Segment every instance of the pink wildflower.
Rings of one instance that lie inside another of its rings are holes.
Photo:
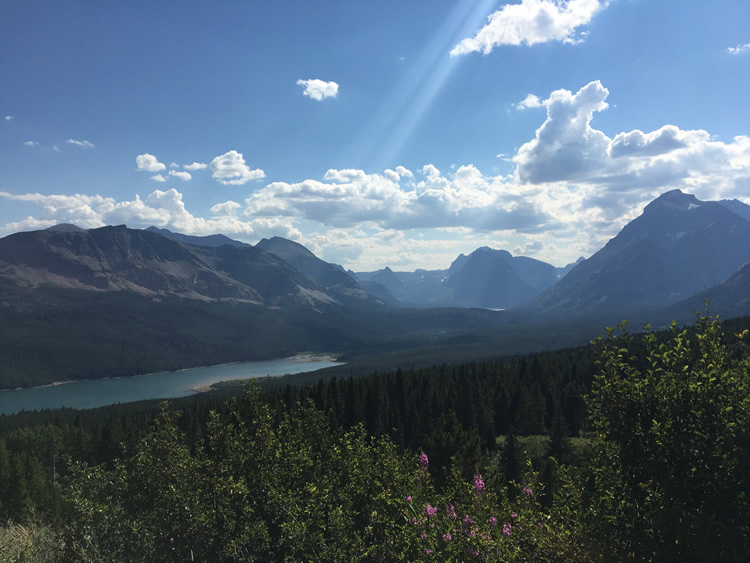
[[[433,553],[433,550],[429,549],[425,549],[425,554],[430,555]]]
[[[427,517],[431,517],[435,515],[437,512],[437,507],[433,507],[429,503],[425,509],[424,508],[424,513]]]
[[[452,537],[450,533],[446,533],[442,536],[445,541],[451,541],[452,539]]]
[[[419,457],[419,463],[421,468],[425,469],[427,468],[429,464],[429,460],[427,455],[423,452]]]
[[[513,519],[517,518],[517,514],[516,513],[512,513],[511,515],[511,519],[512,517]]]
[[[473,524],[474,522],[472,518],[467,514],[463,520],[464,523],[467,524]]]
[[[507,523],[504,523],[502,533],[507,536],[511,536],[512,534],[512,529],[511,524]]]
[[[451,519],[455,521],[457,517],[454,506],[450,505],[446,507],[446,508],[448,515]]]
[[[522,491],[526,494],[528,495],[532,495],[532,489],[527,486],[525,487],[524,487]]]
[[[408,502],[412,502],[412,496],[410,495],[406,497],[406,499]]]
[[[489,524],[491,527],[495,527],[497,524],[497,518],[493,516],[492,515],[489,519]]]
[[[485,487],[485,484],[480,474],[475,474],[474,477],[475,491],[478,495],[479,494],[484,491]]]

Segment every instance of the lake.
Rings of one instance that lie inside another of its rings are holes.
[[[196,393],[219,381],[244,379],[302,373],[339,365],[340,363],[307,356],[296,356],[290,358],[220,365],[131,377],[77,381],[40,387],[0,391],[0,414],[10,414],[23,410],[35,410],[66,407],[81,409],[93,408],[113,404],[152,399],[185,397]]]

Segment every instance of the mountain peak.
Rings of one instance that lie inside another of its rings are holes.
[[[85,230],[73,224],[65,223],[61,223],[50,227],[44,230],[50,231],[59,232],[75,232],[82,231]]]
[[[673,189],[661,195],[646,206],[644,212],[658,208],[668,208],[683,211],[687,211],[699,207],[703,202],[697,199],[694,195],[685,193],[678,189]]]

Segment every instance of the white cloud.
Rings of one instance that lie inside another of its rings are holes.
[[[64,141],[68,144],[70,144],[86,148],[94,148],[94,144],[89,141],[85,140],[76,140],[71,138]]]
[[[126,224],[132,228],[144,228],[152,225],[192,235],[204,235],[221,233],[247,240],[250,236],[258,240],[263,237],[276,235],[298,240],[302,234],[289,220],[282,218],[261,218],[246,220],[228,214],[207,219],[195,216],[186,209],[181,193],[174,189],[164,191],[155,190],[143,200],[137,194],[133,200],[118,201],[111,197],[80,195],[45,195],[37,193],[17,194],[0,191],[0,198],[40,205],[43,217],[28,217],[21,221],[5,224],[3,230],[13,232],[24,230],[44,228],[60,223],[72,223],[84,228],[95,228],[110,224]]]
[[[24,145],[31,147],[35,147],[39,146],[39,143],[35,141],[29,140],[25,142],[24,141]]]
[[[100,227],[104,225],[101,216],[101,212],[112,203],[112,199],[96,195],[90,196],[81,194],[67,195],[46,195],[37,193],[15,194],[0,191],[0,197],[5,199],[36,204],[42,208],[42,219],[37,218],[39,225],[33,225],[31,216],[23,222],[31,228],[41,228],[59,223],[72,223],[84,228]],[[9,224],[4,227],[9,230]]]
[[[170,176],[174,176],[183,181],[188,181],[192,179],[192,177],[190,173],[184,171],[180,171],[170,170],[169,173]]]
[[[185,165],[183,168],[187,170],[194,171],[204,169],[208,167],[208,164],[204,163],[194,162],[191,164]]]
[[[601,111],[608,107],[605,101],[609,93],[597,80],[586,85],[574,94],[566,90],[556,90],[543,103],[547,108],[547,118],[543,125],[536,131],[536,138],[521,147],[514,159],[517,165],[517,172],[521,182],[534,184],[557,181],[571,181],[589,173],[590,170],[596,168],[606,153],[609,145],[609,139],[601,132],[593,129],[590,125],[594,112]]]
[[[61,152],[60,147],[59,149],[58,145],[52,145],[52,150],[56,152]]]
[[[630,132],[617,134],[611,142],[609,149],[610,156],[614,158],[625,156],[655,156],[686,147],[686,134],[673,125],[666,125],[658,130],[647,134],[639,130],[634,130]]]
[[[169,166],[169,167],[175,169],[173,168],[177,168],[180,166],[177,163],[173,162],[171,162]]]
[[[327,82],[319,79],[313,79],[303,80],[301,79],[297,81],[298,85],[304,86],[304,95],[321,102],[324,98],[335,97],[337,96],[339,85],[335,82],[331,81]]]
[[[156,182],[163,183],[167,181],[165,177],[160,174],[157,174],[153,176],[150,178]]]
[[[423,174],[429,177],[435,178],[440,176],[440,172],[433,164],[428,164],[423,166],[421,170]]]
[[[520,102],[515,105],[515,108],[521,110],[530,108],[534,108],[543,107],[544,104],[542,102],[536,95],[530,93]]]
[[[745,171],[750,163],[750,144],[745,137],[737,137],[730,143],[723,143],[712,139],[708,132],[700,130],[682,130],[671,124],[647,133],[637,130],[618,133],[611,139],[604,133],[591,126],[595,114],[606,109],[608,92],[598,80],[586,85],[574,94],[566,90],[555,91],[542,103],[547,109],[547,117],[533,139],[521,146],[513,160],[516,164],[515,181],[529,189],[548,189],[551,184],[566,183],[569,191],[585,195],[580,204],[600,208],[604,218],[610,221],[626,208],[632,209],[667,190],[677,188],[686,190],[706,199],[743,196],[735,187],[749,174]]]
[[[163,163],[159,162],[155,156],[148,153],[144,153],[136,157],[136,163],[138,170],[141,170],[151,172],[158,172],[166,169],[166,167]]]
[[[7,115],[3,117],[5,121],[10,121],[14,119],[14,116],[10,115]]]
[[[553,41],[559,41],[567,43],[575,43],[582,40],[575,35],[577,29],[589,23],[595,14],[607,5],[608,0],[522,0],[520,4],[506,4],[489,16],[487,24],[477,32],[475,36],[463,40],[451,50],[451,57],[477,51],[488,54],[497,46],[506,45],[531,45]]]
[[[242,185],[249,181],[264,178],[265,174],[263,170],[250,168],[246,164],[242,154],[234,150],[231,150],[226,153],[215,158],[211,162],[209,166],[212,172],[212,177],[221,183],[227,185]]]
[[[729,47],[728,50],[729,53],[734,55],[738,55],[743,53],[750,52],[750,43],[745,43],[747,44],[740,44],[735,47]]]
[[[55,220],[49,220],[39,219],[29,216],[20,221],[8,223],[4,225],[4,229],[10,232],[16,232],[38,230],[49,228],[59,223]]]
[[[210,208],[211,213],[215,215],[235,215],[236,213],[242,206],[240,203],[230,200],[223,203],[216,204]]]
[[[256,190],[242,202],[226,201],[214,204],[206,218],[190,214],[177,190],[155,191],[144,199],[120,201],[98,196],[56,196],[0,194],[2,198],[37,203],[43,211],[37,216],[5,226],[14,229],[69,222],[85,227],[124,223],[134,227],[154,225],[192,234],[224,233],[242,238],[279,235],[303,243],[323,258],[361,269],[400,265],[405,269],[446,267],[458,252],[470,252],[478,246],[512,249],[561,265],[594,252],[640,212],[644,205],[668,189],[680,188],[702,199],[738,198],[746,201],[750,183],[750,136],[740,136],[722,143],[703,130],[683,130],[669,123],[652,131],[630,130],[608,135],[596,128],[596,115],[607,110],[608,90],[596,80],[575,91],[561,90],[527,99],[547,111],[536,132],[512,155],[502,156],[516,166],[505,176],[488,175],[469,163],[442,171],[430,163],[412,171],[400,166],[377,174],[353,168],[328,169],[322,177],[294,183],[272,182]],[[231,151],[213,160],[210,167],[215,179],[229,183],[243,183],[263,172],[250,170],[239,152]],[[145,167],[160,163],[150,155],[143,155]],[[297,225],[304,225],[304,236]]]
[[[406,190],[388,171],[382,174],[368,174],[361,170],[329,170],[324,177],[325,181],[309,180],[294,184],[274,182],[255,192],[245,202],[244,216],[260,217],[295,217],[347,230],[366,223],[373,228],[407,230],[422,228],[441,228],[467,226],[479,231],[488,230],[500,231],[509,229],[536,230],[555,222],[552,218],[536,209],[533,203],[524,202],[503,184],[502,179],[483,176],[475,166],[462,166],[450,177],[444,177],[434,165],[426,165],[423,169],[424,179],[410,184]]]

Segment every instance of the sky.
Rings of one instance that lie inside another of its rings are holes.
[[[276,235],[300,242],[321,258],[356,271],[446,269],[457,256],[487,245],[561,266],[594,253],[659,194],[678,187],[702,200],[737,199],[750,204],[750,3],[746,0],[461,0],[285,0],[159,1],[1,0],[0,5],[0,236],[69,222],[85,228],[124,224],[132,228],[158,227],[194,235],[222,234],[250,243]]]

